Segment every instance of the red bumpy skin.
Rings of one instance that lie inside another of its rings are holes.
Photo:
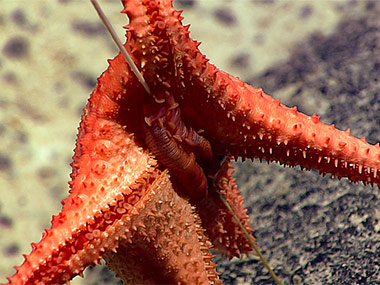
[[[32,244],[32,251],[9,282],[16,284],[62,283],[81,273],[87,265],[96,263],[103,254],[109,257],[116,251],[116,260],[109,265],[121,276],[129,270],[146,271],[147,267],[140,262],[139,248],[144,238],[153,250],[150,258],[163,269],[167,260],[162,261],[163,256],[170,261],[167,267],[169,275],[154,281],[171,280],[178,282],[218,282],[214,264],[208,251],[210,245],[199,226],[199,218],[217,249],[231,257],[251,251],[251,247],[233,222],[231,216],[221,204],[214,190],[219,189],[235,210],[247,229],[251,232],[246,214],[231,174],[231,165],[228,160],[220,165],[214,178],[214,184],[208,187],[209,194],[204,200],[193,202],[197,209],[190,207],[188,200],[175,194],[166,172],[144,143],[144,134],[141,129],[145,114],[143,106],[149,104],[166,104],[180,108],[181,119],[186,126],[196,131],[203,130],[202,136],[211,144],[213,156],[240,156],[244,158],[260,158],[285,164],[317,169],[321,172],[368,183],[379,183],[380,149],[335,128],[321,123],[316,115],[310,117],[284,106],[266,94],[219,70],[209,63],[197,48],[198,44],[190,39],[188,28],[182,26],[180,13],[173,8],[170,0],[154,1],[124,0],[125,11],[131,19],[126,47],[141,70],[154,96],[149,97],[129,70],[124,59],[119,55],[111,61],[108,69],[100,78],[82,117],[74,157],[70,196],[66,199],[61,213],[53,218],[52,225],[38,244]],[[171,224],[175,219],[159,219],[162,215],[161,210],[174,215],[166,204],[160,209],[162,200],[182,208],[190,218]],[[194,247],[197,253],[187,272],[178,267],[178,262],[189,262],[186,251],[174,253],[167,249],[168,244],[184,250]],[[191,237],[187,240],[176,240],[175,234],[158,238],[153,234],[158,229],[162,232],[174,231]],[[126,269],[121,266],[125,260],[125,250],[130,251],[135,267]],[[199,271],[203,272],[201,281],[193,279]],[[163,224],[151,223],[149,217],[156,221],[162,220]]]
[[[156,161],[148,149],[143,148],[143,135],[141,125],[144,121],[143,107],[147,98],[145,92],[129,69],[123,57],[119,55],[114,59],[109,61],[110,66],[99,79],[86,107],[80,125],[72,166],[70,195],[63,203],[63,208],[60,214],[53,217],[51,229],[46,230],[40,243],[32,244],[32,252],[25,256],[25,262],[16,268],[17,272],[8,280],[13,284],[53,284],[67,282],[82,272],[88,265],[97,264],[103,255],[109,256],[115,252],[117,260],[123,260],[126,248],[137,248],[144,242],[152,248],[163,248],[161,253],[152,251],[143,264],[149,268],[154,265],[167,271],[164,275],[155,274],[153,277],[156,282],[220,283],[209,250],[211,246],[200,225],[199,216],[187,200],[177,195],[168,179],[168,173],[159,169]],[[137,266],[130,269],[136,273],[136,282],[145,280],[146,267],[138,265],[141,259],[147,252],[142,249],[130,253],[129,261]],[[128,282],[135,282],[123,274],[128,269],[118,266],[114,261],[110,266]],[[165,207],[168,219],[161,219],[162,201],[166,201]],[[186,213],[178,216],[179,211],[170,213],[170,207],[183,209]],[[157,239],[151,232],[167,232],[161,239]],[[126,43],[126,49],[133,47],[130,43]],[[179,248],[175,251],[169,250],[174,246]],[[243,251],[249,251],[250,247],[245,246]],[[232,237],[242,235],[232,233]],[[156,222],[148,223],[153,218]],[[189,135],[194,138],[198,136]]]
[[[131,41],[135,43],[133,53],[140,60],[143,74],[152,88],[163,89],[173,96],[181,108],[183,121],[194,128],[204,130],[203,134],[212,144],[214,153],[221,155],[232,155],[247,158],[258,158],[293,166],[298,165],[307,169],[316,169],[323,173],[329,173],[338,177],[348,177],[350,181],[379,184],[380,150],[378,144],[374,146],[369,144],[363,139],[358,139],[350,135],[349,130],[343,131],[335,129],[334,125],[329,126],[322,123],[316,115],[308,116],[298,112],[296,108],[288,108],[259,89],[255,89],[237,78],[219,70],[206,59],[197,48],[199,44],[189,37],[188,27],[183,27],[180,15],[171,5],[171,1],[147,1],[146,6],[136,9],[140,1],[124,1],[125,10],[134,25]],[[147,21],[149,25],[137,25]],[[144,64],[151,61],[155,64]]]
[[[97,264],[103,255],[113,256],[112,260],[106,259],[119,276],[132,283],[150,281],[176,283],[180,282],[220,284],[210,252],[211,244],[200,225],[200,219],[188,201],[176,194],[171,184],[167,171],[162,172],[158,168],[156,160],[146,150],[141,147],[133,133],[142,136],[138,131],[142,119],[143,91],[136,79],[130,73],[123,57],[119,55],[110,62],[110,66],[100,78],[85,110],[80,126],[74,157],[70,195],[63,203],[63,208],[60,214],[53,217],[51,229],[46,230],[41,241],[32,245],[32,252],[25,256],[25,262],[16,268],[17,272],[8,280],[12,284],[60,284],[68,281],[82,272],[88,265]],[[123,268],[118,261],[123,261],[126,257],[130,263]],[[153,276],[144,274],[153,267],[157,269]],[[125,256],[125,249],[130,249],[130,256]],[[140,260],[142,256],[146,256],[142,265]],[[124,275],[132,271],[134,275]],[[161,251],[153,251],[162,247]]]
[[[127,117],[136,117],[135,111],[123,110],[122,105],[118,103],[128,100],[133,104],[139,104],[141,89],[134,77],[129,74],[123,57],[119,56],[110,62],[110,67],[99,79],[97,86],[92,94],[81,121],[72,166],[73,167],[70,195],[63,203],[63,209],[57,216],[53,216],[51,229],[46,230],[41,241],[36,244],[32,244],[32,252],[26,256],[23,264],[17,268],[17,273],[8,280],[14,284],[61,283],[71,280],[73,276],[80,274],[88,265],[98,263],[103,251],[115,249],[118,245],[118,240],[126,231],[116,224],[122,214],[128,213],[132,214],[135,205],[150,188],[152,183],[160,173],[156,167],[157,163],[148,152],[137,145],[132,133],[128,132],[124,122]]]

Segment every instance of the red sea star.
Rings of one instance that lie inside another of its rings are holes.
[[[170,183],[162,162],[166,158],[158,156],[163,165],[159,166],[144,144],[146,132],[150,132],[150,125],[155,114],[151,109],[146,109],[149,105],[156,109],[153,98],[147,95],[128,69],[123,57],[120,55],[111,61],[108,70],[100,77],[82,117],[72,165],[73,169],[70,194],[69,198],[63,201],[63,210],[59,215],[53,217],[51,229],[47,230],[39,244],[32,244],[32,253],[26,257],[14,276],[9,279],[11,283],[59,283],[68,281],[74,276],[82,273],[85,267],[93,263],[97,264],[99,257],[104,257],[125,281],[135,283],[155,281],[159,282],[218,283],[216,271],[209,252],[210,242],[203,235],[198,213],[202,220],[202,225],[209,229],[208,235],[223,252],[231,256],[250,251],[250,247],[233,224],[229,215],[212,191],[219,186],[241,220],[251,232],[246,215],[242,208],[242,199],[238,196],[229,169],[231,167],[228,159],[222,163],[219,170],[213,170],[206,160],[203,165],[201,154],[194,150],[197,155],[197,163],[202,163],[206,174],[210,176],[207,198],[207,189],[201,196],[193,194],[191,187],[182,191],[197,199],[193,204],[205,203],[212,210],[200,209],[195,213],[186,199],[180,198],[173,192],[172,183],[178,184],[177,189],[193,181],[182,181],[183,174],[170,167],[175,182]],[[154,6],[159,3],[151,2],[143,4],[134,2],[133,11],[152,9],[159,14],[174,10],[166,2],[164,7]],[[134,32],[142,27],[139,19],[131,22],[127,48],[133,49]],[[198,140],[196,136],[182,137],[179,132],[179,137],[192,146]],[[119,267],[120,262],[115,262],[116,258],[124,260],[126,256],[131,268]],[[118,254],[111,259],[106,258],[113,250]],[[122,253],[128,247],[128,256]],[[142,263],[140,255],[147,256]],[[197,189],[199,184],[195,183],[193,189]],[[134,273],[126,275],[127,270]],[[180,215],[178,209],[184,209]],[[190,164],[189,171],[194,167]],[[154,274],[153,267],[157,267]]]

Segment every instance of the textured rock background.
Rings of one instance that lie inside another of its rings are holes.
[[[51,215],[60,211],[60,201],[67,195],[71,156],[81,111],[98,75],[106,68],[106,60],[117,52],[89,3],[85,1],[18,1],[4,0],[0,14],[0,273],[0,282],[13,271],[12,266],[21,264],[22,254],[30,251],[30,242],[39,240],[43,229],[49,226]],[[310,115],[316,111],[324,123],[335,123],[340,130],[350,127],[355,136],[366,136],[371,144],[380,141],[379,115],[380,101],[379,71],[380,67],[380,5],[375,1],[175,1],[177,7],[184,9],[185,23],[192,23],[192,37],[203,42],[201,49],[217,66],[258,86],[290,106],[297,105],[300,110]],[[272,164],[246,162],[238,165],[237,177],[248,208],[259,245],[279,276],[288,284],[375,284],[380,278],[378,255],[380,244],[380,214],[378,189],[320,177],[317,173],[285,168]],[[217,258],[223,278],[227,284],[271,284],[272,282],[260,263],[254,258],[228,260]],[[73,283],[100,284],[117,282],[105,268],[97,267],[86,271],[86,279],[76,278]],[[101,2],[122,37],[124,32],[120,27],[126,24],[125,16],[117,14],[122,5],[109,1]]]

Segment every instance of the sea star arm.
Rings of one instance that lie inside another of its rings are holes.
[[[252,251],[252,246],[248,241],[242,230],[236,223],[233,218],[232,214],[223,204],[219,196],[221,194],[231,207],[243,225],[249,233],[254,232],[250,225],[250,221],[247,214],[247,210],[243,206],[243,198],[237,188],[233,174],[232,158],[228,157],[223,162],[215,177],[213,186],[209,191],[208,196],[201,200],[194,202],[198,210],[198,213],[201,218],[203,227],[205,228],[208,236],[212,242],[216,250],[230,258],[239,256],[243,253],[247,254]],[[255,240],[253,236],[250,237]]]
[[[293,166],[299,165],[303,168],[319,170],[322,174],[329,173],[338,177],[348,177],[352,182],[374,183],[378,184],[380,180],[378,173],[380,166],[380,150],[378,145],[370,145],[363,139],[358,139],[350,135],[349,131],[342,131],[335,129],[334,125],[329,126],[321,122],[315,114],[310,117],[299,112],[294,108],[288,108],[264,93],[261,89],[256,89],[220,71],[216,72],[214,66],[207,64],[207,69],[199,80],[190,81],[185,84],[193,95],[185,98],[182,103],[186,106],[183,112],[185,118],[202,127],[205,131],[205,136],[211,140],[216,153],[229,154],[246,158],[258,158],[270,161],[277,161],[283,164]],[[197,102],[202,109],[202,113],[195,113],[188,101]],[[209,114],[214,114],[216,119],[210,121]],[[212,91],[208,86],[214,86]],[[197,91],[191,89],[195,87]]]
[[[322,123],[316,115],[308,116],[299,112],[295,108],[288,108],[263,92],[224,72],[219,70],[206,59],[197,48],[199,44],[190,38],[188,28],[182,25],[180,13],[173,8],[170,1],[144,1],[124,0],[125,10],[131,20],[131,36],[134,43],[134,53],[141,63],[144,76],[153,89],[167,88],[168,92],[180,106],[184,122],[196,129],[204,130],[203,135],[211,142],[214,153],[222,155],[232,155],[247,158],[259,158],[292,166],[299,165],[303,168],[314,169],[340,177],[348,177],[350,181],[379,184],[380,180],[378,173],[380,166],[380,148],[369,144],[363,139],[358,139],[350,135],[349,130],[341,131]],[[162,101],[169,99],[164,96],[157,99]]]
[[[119,93],[123,95],[126,86],[133,85],[138,86],[127,71],[122,56],[118,57],[110,62],[110,68],[102,76],[87,106],[80,126],[74,158],[70,195],[63,203],[63,208],[60,214],[53,217],[51,229],[46,230],[41,241],[37,244],[32,244],[32,253],[24,257],[25,261],[20,267],[16,267],[17,273],[9,279],[11,283],[35,284],[35,282],[63,282],[69,280],[75,275],[81,273],[87,265],[97,262],[102,251],[115,248],[117,244],[117,236],[122,234],[115,223],[122,213],[133,211],[133,206],[140,198],[148,188],[159,172],[156,168],[156,161],[144,150],[136,144],[133,135],[117,120],[120,109],[115,96]],[[140,88],[130,88],[128,93],[136,97],[141,92]],[[125,199],[125,203],[119,203]]]
[[[193,284],[220,284],[215,268],[210,251],[211,243],[205,235],[199,218],[195,212],[195,208],[185,199],[179,196],[173,189],[167,173],[163,173],[157,186],[143,198],[143,203],[138,202],[145,207],[139,210],[139,215],[134,218],[134,224],[140,224],[129,241],[121,242],[116,254],[110,251],[103,255],[108,267],[128,284],[176,284],[180,283]]]
[[[176,194],[169,180],[167,171],[161,171],[149,151],[141,147],[141,132],[142,108],[144,104],[144,91],[130,72],[122,56],[118,55],[99,79],[96,87],[90,98],[81,121],[72,167],[70,196],[64,201],[62,212],[53,218],[51,229],[47,230],[40,242],[32,245],[33,250],[9,280],[11,284],[61,283],[69,281],[76,275],[81,274],[88,265],[98,263],[103,254],[113,257],[112,265],[120,276],[129,282],[141,281],[147,270],[142,267],[139,274],[128,277],[124,274],[128,267],[116,266],[115,260],[127,259],[136,265],[142,260],[138,250],[131,250],[144,244],[158,250],[157,255],[140,247],[140,252],[146,254],[147,266],[161,268],[165,268],[165,274],[152,276],[151,281],[158,281],[218,283],[218,277],[209,250],[211,244],[203,233],[199,219],[188,202]],[[132,269],[135,273],[139,271],[139,266]],[[173,253],[173,245],[177,249]],[[178,214],[185,211],[182,216]]]
[[[297,111],[296,107],[288,108],[270,96],[266,95],[261,89],[255,89],[242,81],[218,69],[207,61],[197,48],[197,44],[191,40],[183,27],[181,33],[168,31],[173,37],[172,41],[178,43],[175,48],[174,56],[180,67],[178,72],[184,74],[179,85],[183,87],[181,95],[176,97],[180,105],[184,106],[183,111],[184,121],[191,121],[195,128],[201,128],[205,130],[205,136],[211,141],[216,153],[229,154],[246,158],[258,158],[270,161],[277,161],[283,164],[293,166],[299,165],[303,168],[319,170],[322,174],[329,173],[338,177],[348,177],[350,181],[368,183],[380,183],[378,172],[380,165],[380,149],[378,144],[374,146],[369,144],[363,139],[352,137],[349,130],[343,131],[338,130],[333,126],[322,123],[316,115],[308,116]],[[182,35],[179,39],[173,38]]]

